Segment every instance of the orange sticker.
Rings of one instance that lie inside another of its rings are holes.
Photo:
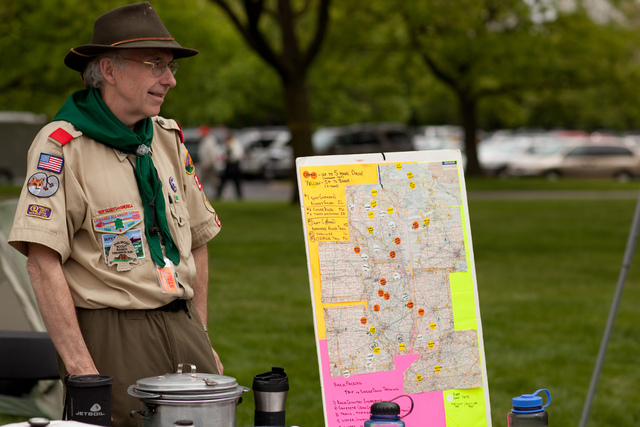
[[[419,224],[416,220],[414,223],[413,221],[412,227],[415,229],[419,228]]]
[[[391,251],[389,255],[390,255],[391,258],[395,258],[396,257],[396,253],[395,251]]]
[[[407,307],[410,309],[412,309],[414,307],[414,303],[410,301],[410,302],[407,303]]]
[[[381,311],[380,310],[380,306],[377,304],[375,304],[374,307],[373,306],[375,312]]]
[[[367,321],[366,317],[362,317],[361,320],[360,319],[362,325],[366,325]]]
[[[382,297],[385,295],[385,294],[383,290],[379,290],[378,293],[379,296]]]
[[[423,316],[425,313],[424,309],[422,308],[421,307],[418,311],[418,314],[421,316]]]
[[[311,176],[310,175],[308,171],[304,171],[303,174],[303,178],[307,179]]]
[[[389,300],[390,299],[390,295],[387,291],[387,293],[384,293],[384,298],[385,300]]]
[[[398,245],[401,243],[401,239],[398,237],[397,236],[394,240],[395,244],[399,244]]]
[[[355,246],[357,247],[354,247],[354,252],[357,254],[361,253],[359,252],[361,251],[359,246]]]
[[[383,286],[386,285],[387,282],[385,278],[381,278],[380,280],[380,284]]]

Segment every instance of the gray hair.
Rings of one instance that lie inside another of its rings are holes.
[[[100,67],[100,60],[103,58],[108,58],[112,60],[116,66],[123,69],[124,64],[122,52],[118,51],[109,51],[96,57],[89,61],[82,75],[85,87],[89,89],[93,88],[98,89],[102,87],[104,80]]]

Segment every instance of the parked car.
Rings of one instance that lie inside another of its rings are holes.
[[[315,153],[319,155],[373,153],[401,151],[413,151],[413,131],[406,125],[395,123],[365,123],[339,127],[320,128],[313,135],[312,142]]]
[[[640,153],[633,142],[617,137],[601,137],[594,140],[590,138],[572,138],[568,141],[542,147],[531,147],[526,155],[508,165],[507,174],[517,176],[545,176],[550,179],[557,179],[562,176],[583,177],[613,177],[621,181],[625,181],[640,176]]]
[[[464,131],[461,126],[447,125],[439,125],[435,126],[422,126],[417,128],[413,139],[414,149],[419,150],[454,149],[464,150]]]
[[[284,177],[288,175],[293,166],[293,153],[290,143],[291,135],[289,131],[286,127],[266,127],[262,128],[254,128],[246,129],[239,134],[238,138],[242,144],[244,149],[244,156],[241,162],[240,167],[243,174],[248,177],[269,179],[279,177]]]

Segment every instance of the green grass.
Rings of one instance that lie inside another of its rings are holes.
[[[505,427],[512,397],[544,388],[550,389],[552,400],[548,410],[552,425],[577,426],[579,421],[619,273],[636,202],[634,198],[622,200],[476,200],[470,198],[469,207],[487,366],[493,426]],[[240,384],[251,387],[253,376],[282,365],[288,373],[291,387],[287,404],[287,424],[308,427],[324,426],[305,249],[299,207],[287,203],[223,202],[215,205],[223,224],[222,232],[210,244],[210,336],[225,365],[225,373],[235,377]],[[634,426],[640,422],[639,398],[640,370],[636,368],[640,349],[640,316],[636,306],[640,296],[640,267],[632,264],[590,418],[589,427]],[[249,392],[237,409],[237,426],[253,425],[253,394]],[[507,180],[469,180],[469,190],[505,189]],[[596,185],[597,189],[638,189],[638,182],[623,185],[607,181]],[[578,181],[572,184],[567,181],[564,189],[595,189]],[[548,190],[553,183],[539,180],[532,188]],[[18,420],[0,417],[0,424]]]

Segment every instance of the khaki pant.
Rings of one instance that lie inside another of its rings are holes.
[[[112,407],[113,427],[138,426],[138,421],[130,416],[131,411],[140,409],[141,402],[127,393],[128,387],[140,379],[176,372],[179,363],[192,364],[197,367],[197,372],[210,373],[218,373],[208,335],[204,330],[196,310],[189,300],[186,310],[169,312],[157,310],[77,309],[79,324],[86,343],[100,374],[114,377]],[[59,359],[61,379],[66,375],[66,370]],[[189,372],[189,368],[185,367],[185,372]]]

